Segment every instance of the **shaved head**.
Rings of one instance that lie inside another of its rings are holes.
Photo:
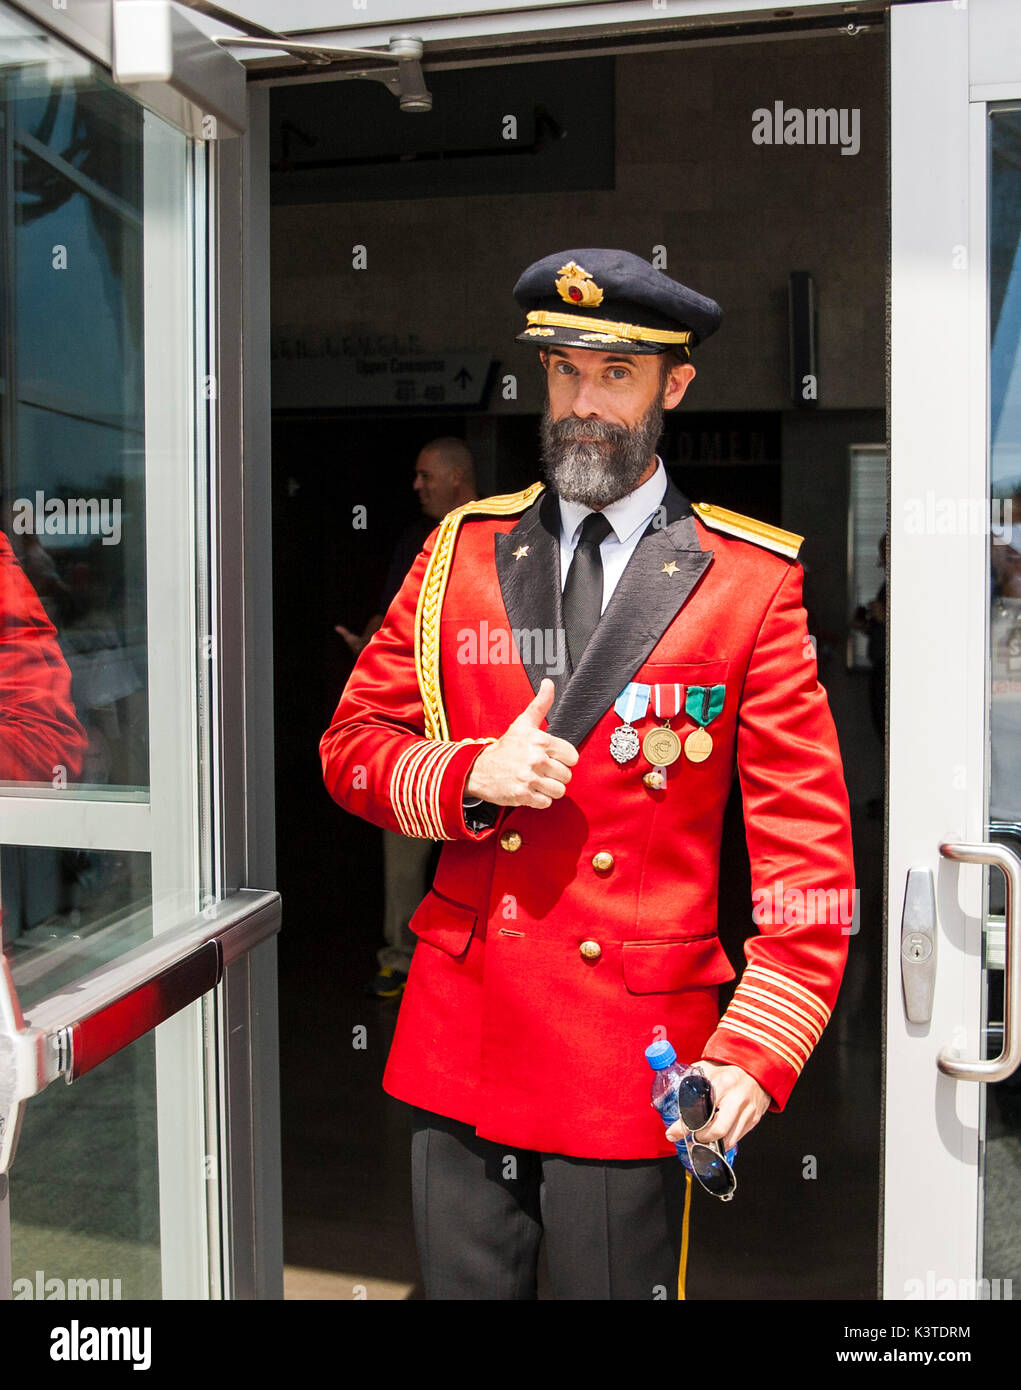
[[[470,450],[464,441],[449,435],[432,441],[422,448],[417,459],[414,486],[426,515],[438,521],[451,510],[476,497],[474,461]]]
[[[474,461],[470,450],[463,440],[451,436],[436,439],[423,447],[421,455],[427,455],[431,461],[435,462],[446,468],[473,475],[474,471]]]

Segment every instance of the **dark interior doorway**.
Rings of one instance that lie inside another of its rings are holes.
[[[394,538],[419,510],[410,486],[415,455],[428,440],[449,433],[479,444],[483,493],[515,490],[538,478],[535,410],[509,413],[483,406],[469,413],[317,410],[276,412],[273,444],[278,866],[287,919],[279,950],[286,1264],[329,1276],[330,1296],[349,1297],[368,1279],[377,1297],[416,1297],[418,1273],[411,1228],[407,1116],[379,1087],[397,1007],[363,995],[381,936],[382,860],[379,831],[340,812],[322,789],[317,748],[353,661],[333,624],[361,627],[375,605]],[[688,1293],[691,1299],[874,1298],[876,1293],[879,1201],[879,1114],[861,1112],[860,1095],[880,1093],[882,822],[869,804],[881,790],[875,779],[867,794],[852,795],[861,906],[842,1003],[782,1117],[767,1117],[740,1155],[740,1200],[729,1206],[695,1201]],[[846,765],[875,758],[863,672],[855,684],[843,669],[843,555],[817,538],[846,535],[846,442],[884,433],[882,392],[868,408],[796,413],[764,388],[744,411],[723,359],[707,364],[704,396],[672,420],[661,450],[677,485],[694,500],[707,500],[805,533],[810,626],[827,644],[819,675],[830,691]],[[750,879],[737,786],[726,819],[720,901],[721,936],[737,969],[750,919]],[[453,305],[504,296],[521,266],[504,267],[494,290],[491,232],[473,264],[451,228],[452,248],[442,292]],[[796,170],[787,188],[761,184],[761,206],[744,209],[749,226],[768,209],[809,257],[803,231],[813,212],[799,197],[803,175]],[[401,309],[420,292],[414,255],[380,287],[380,331],[402,332]],[[539,251],[575,243],[572,205],[563,199],[532,238]],[[356,84],[331,84],[316,99],[365,132]],[[321,207],[304,224],[290,204],[278,235],[308,234],[310,275],[318,263]],[[818,46],[766,45],[809,88]],[[885,235],[885,188],[880,157],[869,204],[856,213],[880,242]],[[413,199],[387,203],[388,216],[413,248],[424,205]],[[770,379],[783,383],[786,339],[763,331],[759,336]],[[730,137],[723,121],[705,134],[704,160],[727,160]],[[513,352],[505,337],[484,344],[499,360],[490,405]],[[727,456],[726,439],[769,439],[755,457]],[[590,187],[606,190],[606,162],[593,157]],[[649,199],[662,195],[660,164],[646,172]],[[877,71],[868,92],[884,115],[882,74]],[[356,506],[380,521],[362,529],[351,525]],[[657,74],[688,59],[659,53]],[[721,236],[730,236],[728,214],[719,212]],[[621,83],[636,76],[615,72],[619,113]],[[487,186],[476,182],[481,219]],[[468,101],[453,81],[449,101]],[[608,221],[604,243],[612,241],[617,224]],[[820,279],[830,270],[820,251]],[[782,289],[789,262],[776,275]]]

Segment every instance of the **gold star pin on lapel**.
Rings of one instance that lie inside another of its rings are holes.
[[[677,572],[678,566],[676,562],[671,561],[668,563],[664,563],[662,572],[672,576]]]
[[[529,546],[523,545],[517,548],[513,553],[515,560],[519,559],[528,554],[529,550]]]

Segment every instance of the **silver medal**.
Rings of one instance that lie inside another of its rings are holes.
[[[640,740],[637,732],[629,723],[620,726],[612,732],[610,740],[610,751],[613,758],[620,764],[624,764],[630,761],[638,754],[640,747]]]

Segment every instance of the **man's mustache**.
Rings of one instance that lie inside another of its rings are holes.
[[[552,423],[552,432],[555,442],[560,443],[573,442],[577,440],[619,443],[627,439],[631,433],[627,427],[596,419],[586,420],[575,417],[566,417]]]

